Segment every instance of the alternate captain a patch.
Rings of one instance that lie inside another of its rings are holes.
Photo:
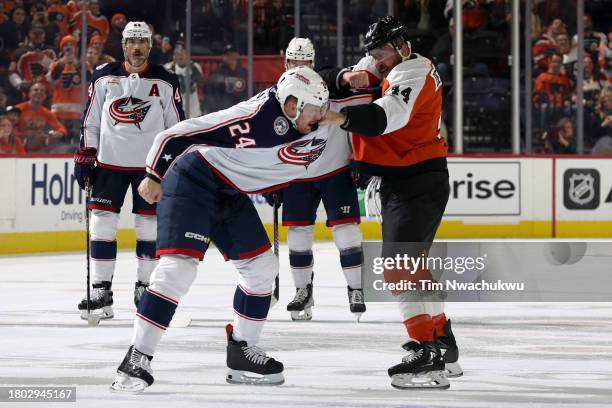
[[[130,96],[131,97],[117,99],[109,106],[109,113],[111,117],[115,122],[114,125],[121,123],[133,124],[140,130],[140,124],[145,118],[151,106],[151,102]]]

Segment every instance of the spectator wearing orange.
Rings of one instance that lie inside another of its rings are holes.
[[[47,96],[46,91],[46,86],[40,82],[36,82],[30,88],[28,101],[15,105],[22,113],[16,125],[15,134],[23,141],[26,152],[30,153],[35,152],[48,152],[58,143],[59,139],[64,138],[67,133],[66,129],[53,113],[42,105]]]
[[[64,36],[60,42],[61,55],[60,59],[52,64],[46,78],[53,88],[53,93],[51,110],[56,116],[67,128],[69,140],[78,140],[80,125],[80,116],[85,102],[81,100],[81,88],[82,84],[81,69],[81,64],[78,57],[78,43],[77,39],[71,36]],[[88,77],[89,76],[91,67],[87,66]]]
[[[89,6],[89,10],[86,11],[87,33],[89,39],[94,35],[98,34],[105,40],[109,34],[109,23],[107,18],[101,14],[99,0],[91,0],[88,2]],[[75,13],[72,20],[72,25],[75,31],[75,37],[79,38],[80,29],[82,10]]]
[[[562,71],[562,56],[556,53],[551,56],[548,71],[537,76],[535,81],[534,98],[534,107],[540,108],[540,129],[546,129],[550,119],[557,120],[562,115],[569,116],[569,108],[571,91],[572,86],[566,75]]]
[[[489,15],[487,7],[487,2],[491,0],[462,0],[462,18],[463,28],[467,31],[473,31],[477,29],[485,28],[488,22],[488,17]],[[444,14],[448,19],[452,17],[455,0],[447,0],[447,2],[444,10]]]
[[[58,0],[47,0],[47,4],[48,6],[47,11],[49,15],[49,19],[57,24],[59,28],[60,32],[60,37],[62,38],[69,34],[70,30],[70,26],[69,23],[71,19],[72,13],[67,5]]]
[[[13,125],[11,121],[8,116],[4,115],[0,115],[0,154],[24,154],[25,152],[24,146],[20,140],[15,134],[13,130]]]
[[[103,53],[104,45],[104,40],[102,36],[96,34],[92,36],[89,42],[89,47],[93,47],[97,49],[101,55],[101,62],[104,63],[108,63],[113,62],[116,60],[111,56]]]
[[[109,55],[115,59],[119,61],[123,60],[122,33],[123,30],[128,21],[126,16],[122,13],[117,13],[112,16],[111,21],[111,30],[104,47],[103,52]]]
[[[544,70],[548,69],[548,58],[557,51],[556,36],[560,34],[567,34],[566,26],[561,19],[554,19],[548,26],[547,31],[541,35],[532,48],[533,59],[536,66]]]
[[[16,72],[12,72],[9,77],[12,85],[16,88],[25,92],[34,81],[45,81],[44,77],[47,72],[52,62],[57,58],[54,50],[45,45],[45,32],[43,26],[39,23],[33,24],[28,35],[29,40],[29,44],[17,51],[17,57]]]

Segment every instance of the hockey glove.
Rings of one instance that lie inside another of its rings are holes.
[[[273,192],[262,193],[262,195],[268,204],[273,207],[280,207],[283,201],[283,189],[278,189],[280,190],[271,191]]]
[[[74,174],[77,181],[81,189],[85,189],[85,186],[87,179],[91,185],[95,176],[95,169],[97,149],[93,148],[80,148],[75,152],[74,159],[75,163]]]
[[[355,186],[361,190],[365,190],[370,182],[372,178],[372,176],[361,173],[357,168],[353,161],[351,164],[351,177]]]

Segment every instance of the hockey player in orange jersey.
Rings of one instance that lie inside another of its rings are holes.
[[[383,257],[392,257],[407,249],[411,256],[418,257],[428,252],[443,215],[449,195],[449,179],[446,160],[448,146],[439,131],[442,95],[441,81],[434,66],[430,60],[412,52],[405,28],[396,18],[387,15],[371,25],[365,39],[365,47],[368,54],[374,58],[376,68],[383,75],[382,97],[367,105],[346,107],[339,112],[328,112],[323,123],[334,124],[353,132],[353,149],[354,159],[360,172],[378,177],[382,213]],[[410,292],[393,293],[397,298],[400,313],[410,339],[402,346],[408,353],[402,362],[388,369],[393,386],[399,388],[449,388],[449,383],[445,375],[458,376],[463,373],[457,362],[458,351],[453,333],[444,312],[443,303],[433,295],[416,301]],[[406,279],[432,279],[431,272],[424,269],[413,275],[389,269],[385,271],[385,281],[390,282]],[[398,249],[395,243],[414,243],[407,248]],[[328,84],[332,90],[341,83],[336,80]]]

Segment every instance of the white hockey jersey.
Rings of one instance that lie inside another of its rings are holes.
[[[144,170],[146,156],[157,134],[185,119],[177,76],[158,65],[150,64],[145,72],[138,74],[129,74],[120,61],[98,67],[94,72],[89,91],[89,99],[83,115],[80,146],[85,147],[92,147],[97,149],[98,166],[123,170]]]
[[[257,150],[269,148],[297,140],[302,137],[285,117],[275,96],[275,86],[264,91],[247,101],[242,102],[227,109],[184,121],[158,135],[147,157],[147,171],[161,180],[168,169],[175,160],[188,151],[207,146],[203,151],[210,151],[209,147],[242,150]],[[347,132],[337,127],[326,127],[324,131],[331,134],[322,136],[323,128],[315,131],[324,140],[333,140],[328,144],[329,158],[325,160],[331,171],[347,167],[352,156]],[[345,106],[372,102],[371,94],[350,94],[346,98],[330,101],[330,109],[338,110]],[[244,167],[252,170],[251,177],[259,178],[256,168],[257,164],[248,160],[259,155],[240,154],[232,155],[237,161],[230,161],[224,165],[236,166],[237,173],[244,169],[240,160],[241,156],[247,158]],[[270,164],[262,161],[260,167],[264,173]],[[262,160],[267,156],[263,153]]]

